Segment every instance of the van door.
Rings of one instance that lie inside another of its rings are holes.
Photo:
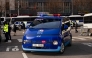
[[[63,29],[62,34],[64,37],[64,42],[67,43],[70,39],[70,29],[71,31],[69,19],[65,18],[63,22],[64,22],[64,28],[63,26],[64,30]]]
[[[69,42],[71,39],[71,31],[70,33],[71,29],[70,22],[68,22],[65,24],[69,27],[66,29],[67,38],[66,36],[66,42]]]
[[[62,35],[64,42],[65,43],[68,35],[66,29],[64,28],[65,24],[62,24]]]

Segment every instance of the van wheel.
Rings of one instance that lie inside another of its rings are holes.
[[[61,48],[61,49],[59,53],[62,54],[63,54],[65,50],[65,46],[63,42],[62,41]]]
[[[72,36],[70,36],[70,41],[68,45],[68,46],[72,46]]]

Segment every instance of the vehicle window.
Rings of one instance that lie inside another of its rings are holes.
[[[29,23],[30,21],[33,21],[35,18],[31,18],[30,16],[29,18],[12,18],[12,21],[11,21],[13,23],[17,21],[22,21],[23,22],[23,21],[27,21],[28,22]],[[28,22],[29,21],[29,22]]]
[[[60,24],[60,22],[58,21],[56,22],[50,22],[39,24],[33,27],[34,28],[59,28]]]
[[[15,24],[23,24],[20,22],[15,22]]]
[[[92,17],[88,16],[89,17],[84,17],[84,23],[92,23]]]
[[[33,18],[12,18],[12,21],[33,21]]]
[[[63,22],[62,26],[62,30],[65,30],[64,27],[66,24],[69,28],[71,25],[69,20],[71,20],[69,18],[65,18],[61,21]]]
[[[30,23],[32,22],[28,22],[26,23]]]
[[[72,26],[70,25],[70,21],[66,23],[65,23],[68,27]]]
[[[10,18],[6,18],[6,21],[10,22],[11,19]]]
[[[1,18],[1,21],[4,21],[4,18]]]
[[[15,24],[19,24],[19,22],[15,22]]]
[[[59,28],[60,26],[60,19],[50,18],[37,18],[32,22],[34,23],[31,23],[32,28]]]

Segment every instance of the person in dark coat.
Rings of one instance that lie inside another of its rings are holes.
[[[12,29],[9,23],[8,22],[9,27],[8,25],[8,32],[9,40],[11,40],[11,29]]]
[[[75,22],[75,33],[78,33],[78,29],[77,31],[78,28],[78,25],[76,21]]]
[[[21,22],[23,31],[24,34],[25,31],[25,23],[23,22]]]
[[[25,32],[25,23],[21,23],[23,24],[23,28]]]
[[[17,28],[14,22],[14,29],[13,27],[14,35],[15,36],[16,36],[16,32]]]

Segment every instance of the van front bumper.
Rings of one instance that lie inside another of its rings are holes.
[[[22,49],[25,51],[30,51],[41,52],[58,52],[62,49],[61,48],[59,45],[57,49],[34,49],[24,48],[22,45]]]

